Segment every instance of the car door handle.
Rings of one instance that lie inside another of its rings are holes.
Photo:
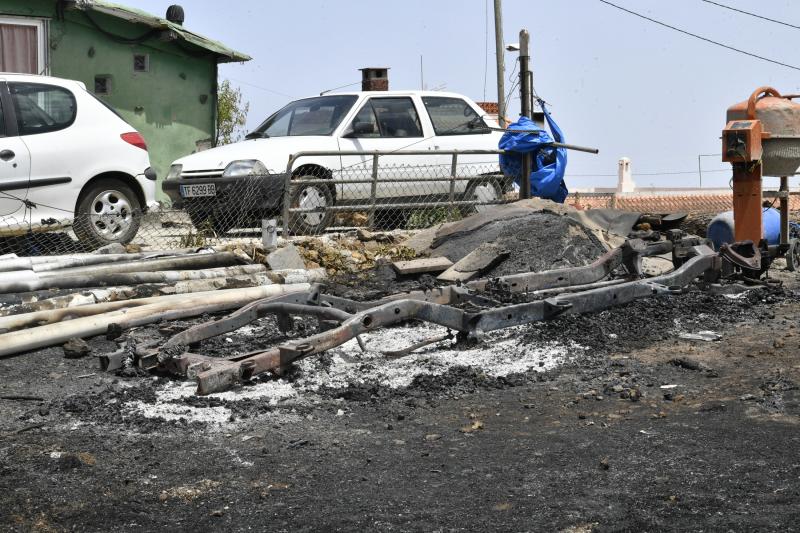
[[[9,161],[15,158],[15,154],[13,151],[6,149],[1,151],[0,152],[0,158],[4,161]]]

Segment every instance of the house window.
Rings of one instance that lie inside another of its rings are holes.
[[[94,82],[94,93],[97,95],[107,95],[111,93],[112,85],[112,79],[110,75],[96,75]]]
[[[134,72],[149,72],[149,54],[133,54],[133,68]]]
[[[0,17],[0,72],[11,72],[33,74],[48,74],[46,39],[46,21],[42,19],[36,19],[20,17]]]

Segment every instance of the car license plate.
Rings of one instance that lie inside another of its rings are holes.
[[[216,194],[215,184],[211,183],[206,184],[180,185],[180,193],[183,198],[202,197],[206,197],[215,196]]]

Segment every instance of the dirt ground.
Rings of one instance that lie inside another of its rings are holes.
[[[0,529],[11,531],[642,531],[794,530],[800,528],[800,301],[796,276],[775,271],[783,289],[755,289],[738,298],[697,291],[652,299],[591,315],[526,326],[487,340],[485,349],[513,344],[531,360],[530,368],[500,372],[471,363],[442,366],[435,357],[454,347],[434,347],[414,361],[432,371],[408,377],[412,366],[397,366],[391,377],[380,373],[382,361],[346,351],[305,363],[281,383],[265,379],[232,392],[201,399],[184,393],[192,388],[164,376],[103,374],[91,357],[67,360],[59,347],[0,360]],[[203,345],[207,353],[252,349],[278,334],[274,323],[267,318],[247,331]],[[173,324],[141,329],[139,337],[169,335],[187,324]],[[720,341],[684,340],[679,334],[711,330],[722,336]],[[101,337],[90,340],[95,354],[111,351],[116,344]],[[291,335],[304,335],[314,324],[301,324]],[[309,385],[317,374],[331,377]],[[412,331],[395,328],[398,338]]]

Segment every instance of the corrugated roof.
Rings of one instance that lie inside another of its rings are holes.
[[[218,62],[240,62],[252,60],[250,56],[227,47],[221,43],[191,31],[181,25],[169,21],[141,10],[101,0],[78,0],[76,5],[79,9],[101,13],[124,20],[145,25],[152,28],[169,30],[175,33],[178,38],[193,45],[209,51],[218,56]]]

